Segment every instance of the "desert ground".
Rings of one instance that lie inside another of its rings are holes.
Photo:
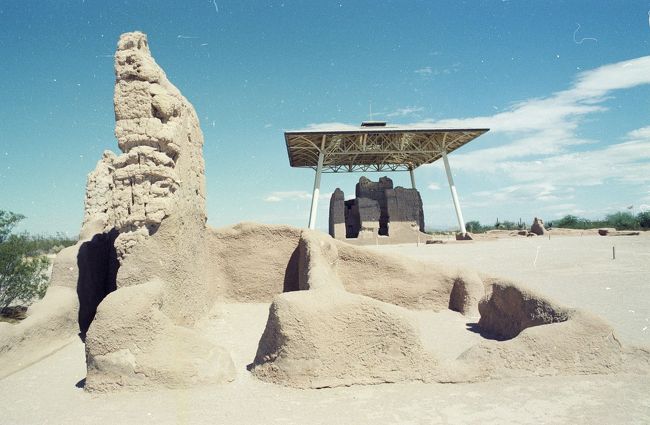
[[[349,423],[455,424],[478,423],[580,423],[591,424],[650,423],[650,377],[646,375],[600,375],[541,377],[499,380],[467,384],[414,383],[343,387],[328,389],[300,390],[262,382],[251,376],[246,367],[253,359],[266,321],[268,304],[226,304],[213,311],[209,319],[202,324],[219,343],[230,350],[237,369],[237,379],[230,384],[198,387],[190,389],[90,394],[82,389],[86,371],[84,346],[77,338],[56,352],[0,380],[0,424],[130,423],[189,424],[313,423],[318,424]],[[399,254],[423,261],[442,261],[517,280],[568,306],[581,308],[598,314],[612,324],[623,344],[650,346],[650,233],[631,237],[557,236],[551,232],[551,237],[506,237],[468,242],[429,245],[417,244],[370,247],[366,249]],[[455,312],[445,311],[440,313],[414,312],[412,318],[421,330],[424,346],[442,358],[453,358],[482,336],[470,331],[472,321]],[[432,332],[433,324],[444,325],[445,332]],[[616,260],[612,259],[612,246],[616,248]]]

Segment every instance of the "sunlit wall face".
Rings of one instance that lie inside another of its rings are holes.
[[[306,226],[314,171],[289,168],[282,131],[330,123],[357,125],[368,118],[398,124],[489,127],[491,132],[449,156],[466,221],[488,222],[544,217],[548,222],[568,214],[596,219],[631,206],[635,214],[650,205],[649,57],[650,27],[647,2],[438,2],[238,2],[221,0],[188,3],[165,1],[143,4],[139,2],[0,2],[0,45],[3,60],[0,69],[0,115],[0,208],[27,215],[20,228],[33,232],[77,234],[82,219],[85,178],[105,149],[118,150],[113,133],[113,55],[119,34],[138,29],[148,34],[153,55],[197,110],[204,134],[209,224],[219,226],[245,220]],[[441,163],[415,170],[429,227],[455,227],[455,216]],[[361,175],[326,175],[320,189],[325,200],[336,187],[352,187]],[[317,227],[327,230],[327,202],[320,202]],[[393,173],[395,185],[410,186],[409,173]]]

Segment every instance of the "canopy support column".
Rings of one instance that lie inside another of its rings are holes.
[[[413,168],[409,168],[410,177],[412,186],[412,189],[416,189],[416,186],[414,174],[414,170]]]
[[[455,210],[459,225],[462,236],[467,234],[464,221],[458,198],[456,189],[447,156],[446,149],[442,149],[442,156],[449,185]]]
[[[324,135],[322,140],[321,147],[319,153],[318,161],[315,178],[313,191],[311,205],[309,220],[309,229],[315,229],[317,210],[320,188],[321,177],[324,158],[324,148],[325,140],[326,136]]]

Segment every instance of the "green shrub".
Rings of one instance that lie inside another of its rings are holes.
[[[644,228],[645,229],[650,229],[650,211],[644,211],[646,212],[642,212],[638,213],[637,217],[636,217],[640,227]]]
[[[470,221],[466,223],[465,224],[466,230],[471,233],[481,233],[485,232],[485,230],[479,221]]]
[[[0,210],[0,311],[16,303],[28,305],[37,297],[42,297],[47,287],[47,278],[46,273],[49,263],[47,257],[40,255],[34,255],[34,249],[27,234],[11,234],[14,227],[24,216]]]
[[[610,227],[622,230],[634,230],[640,228],[637,218],[628,212],[618,212],[616,213],[607,215],[606,220]]]

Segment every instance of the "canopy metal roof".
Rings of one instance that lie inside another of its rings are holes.
[[[490,130],[486,128],[468,129],[457,129],[361,126],[357,128],[351,127],[323,131],[319,130],[287,131],[284,136],[291,166],[317,169],[320,151],[324,152],[322,172],[338,172],[401,171],[413,170],[421,165],[432,163],[441,158],[443,150],[448,154]]]

